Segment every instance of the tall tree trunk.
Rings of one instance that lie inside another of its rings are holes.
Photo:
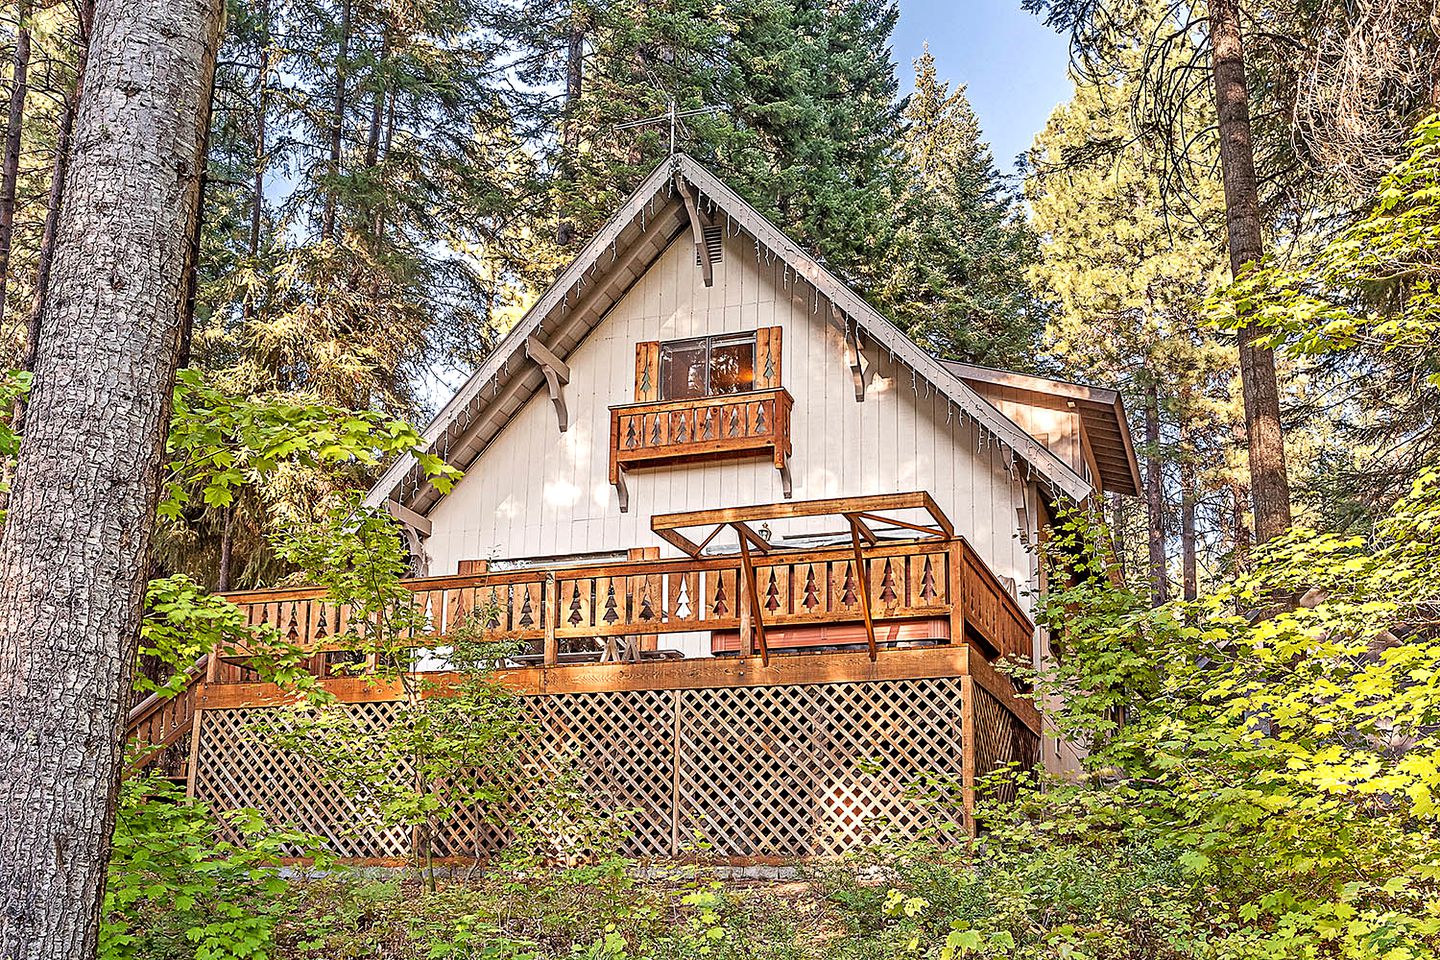
[[[1196,472],[1193,454],[1185,434],[1182,433],[1182,441],[1180,467],[1181,499],[1181,532],[1183,595],[1186,601],[1195,600],[1198,596],[1198,577],[1196,511]],[[1182,432],[1186,429],[1182,423]]]
[[[13,243],[18,177],[25,104],[28,90],[28,71],[30,56],[30,6],[27,0],[18,2],[18,30],[12,62],[12,79],[3,154],[3,170],[0,174],[0,320],[3,320],[6,310],[6,295],[9,278],[9,265]]]
[[[80,103],[25,436],[0,546],[0,771],[0,956],[12,960],[81,960],[95,956],[102,892],[122,762],[122,742],[181,326],[191,226],[197,214],[204,113],[215,63],[224,0],[98,0]]]
[[[335,86],[329,135],[329,149],[327,175],[331,182],[326,188],[322,214],[321,237],[325,240],[333,240],[336,220],[336,209],[335,182],[339,176],[347,98],[347,87],[351,33],[352,5],[351,0],[342,0],[337,54]]]
[[[1146,448],[1144,481],[1147,512],[1148,555],[1152,605],[1158,606],[1167,602],[1169,597],[1166,555],[1163,484],[1163,465],[1160,452],[1160,430],[1158,390],[1152,379],[1146,386],[1144,405],[1144,427]]]
[[[262,46],[257,81],[255,150],[253,161],[253,178],[247,253],[252,265],[258,260],[264,208],[264,177],[267,167],[268,110],[270,95],[269,79],[270,65],[270,0],[261,0],[258,11],[262,24]],[[247,294],[242,307],[243,316],[248,320],[254,316],[255,310],[252,295]]]
[[[202,158],[195,215],[190,224],[189,248],[186,260],[188,267],[186,293],[182,309],[180,339],[180,348],[177,360],[178,367],[183,368],[190,364],[194,322],[198,299],[198,286],[200,255],[202,247],[205,206],[209,184],[208,163],[211,122],[216,94],[215,75],[213,70],[210,76],[210,87],[202,107],[200,153]]]
[[[1261,219],[1238,0],[1209,0],[1209,19],[1220,144],[1220,155],[1226,207],[1228,244],[1232,274],[1237,277],[1263,257]],[[1243,391],[1251,483],[1257,540],[1263,542],[1287,530],[1291,524],[1290,498],[1280,415],[1280,405],[1273,350],[1255,343],[1264,331],[1249,322],[1238,333],[1239,362]]]
[[[1241,567],[1247,563],[1252,545],[1251,533],[1245,519],[1246,491],[1240,482],[1232,480],[1229,485],[1231,500],[1231,537],[1233,561],[1234,566]]]
[[[372,93],[371,113],[366,147],[365,164],[367,168],[372,169],[378,164],[380,153],[387,95],[393,86],[385,75],[385,69],[388,63],[392,43],[390,26],[387,24],[383,27],[381,48],[378,65],[381,82],[377,84]]]
[[[222,593],[230,590],[232,575],[231,570],[233,559],[233,528],[236,505],[234,501],[223,508],[217,576],[216,591]]]
[[[565,82],[565,96],[562,116],[561,133],[562,152],[561,165],[573,182],[577,170],[581,136],[580,125],[576,116],[583,92],[585,27],[580,14],[572,4],[566,37],[567,51]],[[576,230],[572,220],[562,217],[556,227],[556,242],[561,245],[567,245],[575,239]]]
[[[1128,568],[1125,551],[1126,534],[1125,530],[1128,520],[1128,498],[1116,495],[1111,497],[1112,514],[1111,545],[1116,562],[1121,581],[1128,582]]]

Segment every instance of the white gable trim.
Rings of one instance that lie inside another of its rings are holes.
[[[507,375],[512,362],[518,369],[526,363],[525,344],[555,311],[567,305],[571,295],[593,271],[605,251],[615,245],[626,228],[650,210],[675,173],[683,176],[713,203],[777,255],[877,343],[914,370],[992,436],[1032,466],[1054,489],[1079,502],[1094,492],[1091,485],[1032,436],[990,404],[925,351],[700,164],[681,153],[661,163],[595,235],[565,271],[504,338],[422,433],[429,450],[459,426],[462,430],[473,421],[476,406],[486,403],[480,391],[494,383],[498,395],[500,378]],[[377,508],[389,501],[404,502],[403,484],[417,466],[414,456],[406,455],[393,464],[372,488],[365,502]]]

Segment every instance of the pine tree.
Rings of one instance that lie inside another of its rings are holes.
[[[1016,202],[997,171],[963,87],[952,90],[936,77],[935,62],[928,49],[915,63],[916,83],[904,113],[902,182],[896,198],[896,235],[885,251],[885,281],[876,298],[880,306],[907,329],[916,340],[938,355],[1019,369],[1034,365],[1041,317],[1025,275],[1036,256],[1035,239]]]
[[[1077,82],[1074,98],[1054,113],[1032,148],[1026,192],[1042,247],[1031,277],[1054,301],[1046,332],[1047,350],[1076,379],[1120,384],[1136,422],[1137,449],[1144,463],[1147,563],[1154,601],[1167,599],[1174,474],[1179,469],[1183,569],[1193,569],[1198,546],[1194,513],[1207,491],[1229,489],[1230,426],[1238,420],[1228,350],[1199,329],[1197,319],[1203,299],[1224,276],[1224,254],[1216,239],[1223,216],[1222,188],[1214,178],[1196,184],[1190,204],[1196,220],[1177,219],[1158,157],[1133,143],[1125,79],[1107,84]],[[1245,543],[1244,533],[1228,528],[1223,539],[1234,545]],[[1117,145],[1109,152],[1092,150],[1096,141]]]

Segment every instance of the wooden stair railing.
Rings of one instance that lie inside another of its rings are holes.
[[[153,767],[163,770],[167,777],[177,780],[183,778],[185,772],[186,750],[174,748],[186,741],[192,731],[198,689],[205,678],[208,657],[202,657],[187,671],[185,687],[177,694],[168,696],[153,692],[131,708],[127,721],[127,742],[135,741],[143,750],[128,772],[133,773]]]

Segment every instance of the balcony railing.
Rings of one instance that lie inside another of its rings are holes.
[[[717,653],[756,653],[756,614],[775,648],[808,649],[855,644],[854,632],[829,628],[863,623],[862,592],[868,587],[870,611],[880,643],[970,642],[989,658],[1011,655],[1030,658],[1034,628],[1016,601],[962,538],[950,540],[876,544],[862,549],[860,570],[850,548],[775,551],[754,559],[756,603],[751,602],[740,556],[731,555],[527,569],[420,579],[407,582],[431,627],[414,646],[432,646],[459,622],[478,618],[496,638],[522,641],[528,650],[519,660],[543,665],[663,657],[658,638],[676,634],[710,634],[710,649]],[[326,673],[326,657],[348,659],[354,633],[349,608],[329,601],[318,589],[239,592],[228,597],[247,611],[250,623],[274,625],[283,637],[317,654],[311,668]],[[242,657],[212,667],[211,682],[245,680]]]
[[[629,505],[623,477],[626,470],[684,461],[695,462],[753,455],[770,457],[783,478],[786,498],[791,494],[787,462],[791,452],[790,417],[793,399],[787,390],[781,388],[736,394],[672,401],[648,402],[612,406],[609,480],[619,491],[623,508]]]

